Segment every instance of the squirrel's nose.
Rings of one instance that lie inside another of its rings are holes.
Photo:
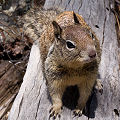
[[[96,56],[96,51],[95,50],[91,50],[89,53],[89,57],[91,58],[95,58]]]

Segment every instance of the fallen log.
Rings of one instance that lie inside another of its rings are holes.
[[[74,100],[70,100],[70,95],[66,93],[67,94],[63,97],[63,101],[65,106],[63,109],[62,115],[60,119],[63,120],[69,120],[80,119],[85,120],[89,118],[91,120],[91,119],[96,120],[119,120],[120,118],[120,79],[119,77],[120,73],[118,59],[118,45],[116,32],[115,25],[115,18],[113,13],[112,12],[110,7],[114,7],[114,2],[109,0],[96,1],[92,1],[84,0],[85,1],[77,0],[66,0],[62,1],[56,0],[46,0],[44,7],[44,8],[48,10],[51,9],[58,9],[63,11],[66,10],[73,10],[78,13],[82,15],[85,20],[91,27],[96,34],[100,41],[100,43],[102,51],[101,62],[99,67],[100,75],[102,80],[103,86],[103,93],[101,96],[99,92],[93,93],[93,94],[87,107],[88,109],[86,113],[86,110],[84,114],[82,117],[78,118],[73,118],[72,111],[73,113],[72,109],[75,105],[75,103],[70,103]],[[49,111],[51,104],[51,103],[48,98],[47,91],[47,90],[41,69],[41,61],[40,56],[39,47],[38,43],[35,43],[32,48],[28,65],[20,90],[15,100],[10,113],[9,116],[8,120],[47,120],[49,117]],[[76,98],[78,94],[76,88],[68,88],[67,91],[68,91],[72,94],[73,91],[77,93],[72,97],[76,99]]]

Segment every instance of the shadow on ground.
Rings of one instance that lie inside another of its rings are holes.
[[[79,92],[77,86],[71,86],[69,87],[68,87],[64,93],[63,97],[62,101],[63,99],[63,105],[68,108],[72,110],[75,109],[76,105],[77,107],[77,101],[80,95],[79,96]],[[90,96],[85,108],[83,112],[83,114],[89,118],[95,118],[95,111],[97,107],[98,101],[97,103],[96,91],[97,90],[93,89],[91,96]]]

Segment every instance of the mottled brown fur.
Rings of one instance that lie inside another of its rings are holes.
[[[45,76],[47,83],[48,90],[52,99],[53,106],[52,107],[50,116],[54,115],[55,117],[61,112],[62,102],[62,96],[66,88],[67,87],[73,85],[77,85],[79,89],[80,97],[78,101],[78,106],[76,107],[75,114],[80,115],[82,114],[82,111],[85,106],[89,96],[90,96],[93,87],[97,78],[98,68],[98,63],[100,59],[100,49],[99,42],[95,35],[80,15],[76,14],[78,21],[79,19],[79,24],[75,23],[74,13],[72,12],[64,12],[57,17],[56,18],[54,24],[51,23],[47,26],[47,28],[43,33],[41,36],[40,41],[40,48],[41,56],[43,64],[43,71],[45,74]],[[67,41],[68,39],[69,41],[75,43],[75,48],[71,49],[70,49],[66,47]],[[89,58],[89,55],[91,50],[92,50],[96,51],[97,55],[94,59]],[[57,25],[53,25],[55,24],[59,24]]]

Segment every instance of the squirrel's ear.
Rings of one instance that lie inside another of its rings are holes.
[[[78,19],[75,13],[73,11],[74,23],[76,24],[80,24]]]
[[[56,21],[53,21],[52,24],[53,24],[54,32],[55,37],[60,38],[61,36],[62,29],[61,28]]]

